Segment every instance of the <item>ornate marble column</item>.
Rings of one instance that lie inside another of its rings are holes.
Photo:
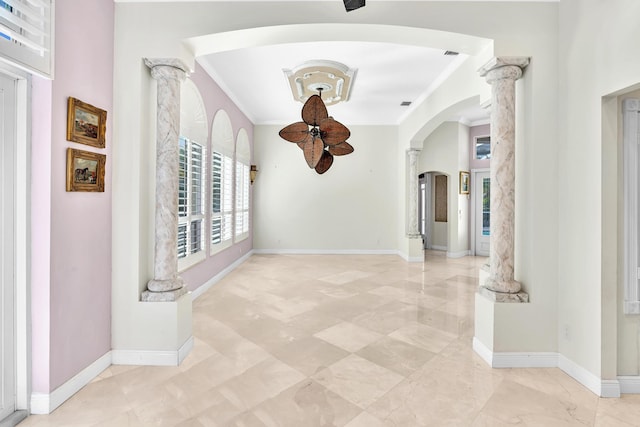
[[[479,70],[481,76],[485,76],[491,87],[491,166],[490,170],[491,188],[490,198],[491,214],[490,257],[489,277],[480,289],[480,293],[497,302],[528,302],[528,294],[521,292],[521,284],[514,280],[515,184],[515,83],[522,75],[522,71],[529,63],[529,58],[523,57],[495,57]]]
[[[156,192],[154,267],[154,278],[147,283],[147,289],[142,295],[142,301],[174,301],[187,292],[182,279],[177,275],[178,188],[179,160],[180,98],[180,84],[187,77],[188,67],[179,59],[145,59],[145,63],[151,70],[151,75],[157,82],[157,125],[156,148]]]
[[[408,168],[408,187],[407,222],[407,238],[417,238],[421,237],[418,225],[418,211],[419,189],[419,181],[417,165],[419,155],[421,150],[412,148],[407,150]]]

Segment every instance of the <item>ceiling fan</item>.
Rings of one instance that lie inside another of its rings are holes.
[[[309,96],[302,109],[302,122],[296,122],[287,126],[280,131],[279,135],[285,140],[296,144],[303,150],[305,159],[309,167],[314,169],[319,174],[325,173],[333,164],[334,156],[340,156],[352,153],[355,149],[346,141],[350,135],[349,129],[329,116],[325,105],[321,97],[322,90],[320,88],[319,95]]]

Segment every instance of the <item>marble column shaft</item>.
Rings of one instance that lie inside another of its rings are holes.
[[[417,163],[420,150],[416,149],[407,149],[408,163],[408,195],[407,216],[408,220],[407,229],[407,237],[412,238],[417,238],[421,236],[418,224],[418,211],[419,189],[419,181]]]
[[[484,285],[489,291],[511,294],[520,294],[521,284],[514,279],[515,196],[515,83],[522,75],[522,69],[528,65],[528,58],[496,58],[480,70],[482,76],[486,76],[487,82],[492,86],[491,109],[491,165],[490,172],[491,186],[490,199],[491,213],[490,262],[489,277]],[[521,300],[528,297],[522,296],[515,299]]]
[[[188,68],[178,59],[145,59],[145,63],[151,70],[151,75],[157,82],[157,124],[156,147],[156,191],[154,266],[154,278],[148,282],[148,292],[142,296],[144,301],[169,301],[186,292],[183,280],[178,276],[177,245],[178,211],[180,101],[181,82],[186,78]]]

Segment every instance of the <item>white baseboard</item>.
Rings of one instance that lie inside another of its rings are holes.
[[[253,252],[257,254],[278,254],[301,255],[397,255],[400,253],[396,250],[388,250],[384,249],[378,250],[354,249],[254,249]]]
[[[640,376],[618,376],[618,380],[620,387],[620,392],[624,394],[640,394]]]
[[[493,368],[552,368],[557,367],[597,395],[601,397],[619,397],[621,392],[626,393],[640,393],[640,377],[620,377],[615,380],[603,380],[561,354],[552,352],[533,352],[529,353],[513,352],[494,353],[474,336],[473,345],[474,351]]]
[[[190,352],[194,344],[194,340],[191,335],[178,350],[172,351],[135,350],[112,350],[112,364],[117,365],[131,365],[154,366],[178,366]]]
[[[461,258],[467,256],[468,256],[471,254],[469,250],[464,250],[466,251],[451,252],[447,252],[446,256],[449,258]]]
[[[112,361],[112,357],[111,352],[108,352],[69,380],[57,388],[49,394],[43,393],[31,393],[30,412],[33,414],[49,414],[86,385],[111,365]]]
[[[558,367],[558,354],[551,352],[537,352],[533,353],[519,352],[512,352],[494,353],[475,337],[473,339],[473,348],[475,352],[493,368],[543,368]]]
[[[192,296],[192,300],[194,300],[202,295],[214,285],[244,262],[249,258],[250,258],[255,251],[252,250],[228,266],[220,272],[200,286],[193,291],[191,291]]]

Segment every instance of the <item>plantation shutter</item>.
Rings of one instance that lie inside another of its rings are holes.
[[[5,0],[0,2],[0,55],[9,62],[19,67],[46,77],[52,77],[52,4],[51,0]]]
[[[212,127],[212,192],[211,243],[211,252],[215,253],[231,245],[233,210],[233,153],[234,149],[233,138],[233,131],[230,119],[225,110],[220,110],[215,115]]]

